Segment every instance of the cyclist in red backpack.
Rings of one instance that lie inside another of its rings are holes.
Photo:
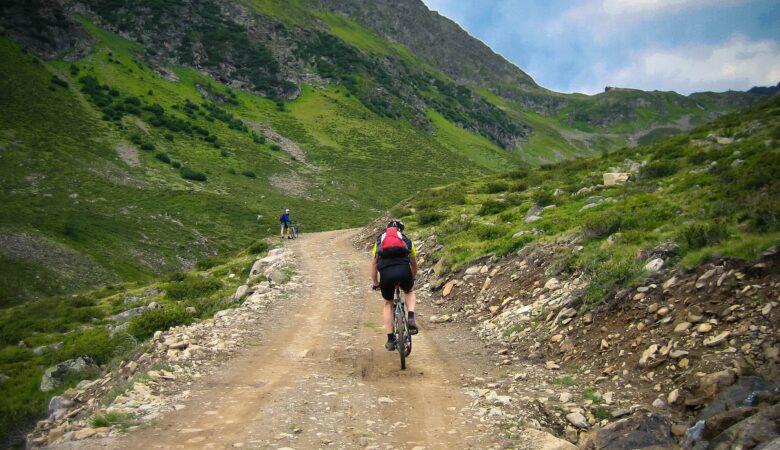
[[[417,271],[416,249],[412,241],[402,233],[404,229],[404,222],[394,218],[387,226],[385,232],[379,236],[372,250],[371,274],[373,286],[380,288],[382,297],[386,300],[383,313],[384,324],[388,339],[386,346],[387,350],[392,351],[396,348],[395,336],[393,332],[392,320],[395,285],[398,284],[405,294],[408,313],[408,326],[411,334],[417,334],[418,330],[415,320],[415,313],[416,297],[413,289],[414,281]]]

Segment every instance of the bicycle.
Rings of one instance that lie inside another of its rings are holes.
[[[406,370],[406,359],[410,354],[412,350],[412,340],[407,321],[406,305],[405,300],[401,298],[400,291],[400,285],[396,282],[395,289],[395,297],[393,301],[394,312],[393,313],[393,330],[396,340],[396,350],[399,350],[401,370]],[[376,286],[372,289],[378,290],[380,286]]]
[[[296,223],[292,222],[291,221],[290,228],[290,237],[293,239],[297,239],[299,233],[298,232],[298,226]]]

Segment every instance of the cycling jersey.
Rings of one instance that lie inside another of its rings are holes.
[[[417,251],[415,245],[408,237],[404,235],[403,239],[410,251],[408,256],[392,258],[384,258],[380,255],[378,256],[377,269],[381,271],[384,268],[396,265],[402,265],[404,264],[409,265],[411,261],[409,257],[416,257]],[[380,235],[377,239],[372,248],[372,255],[377,256],[379,247],[381,243],[382,236]]]

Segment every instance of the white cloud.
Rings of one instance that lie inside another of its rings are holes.
[[[625,30],[637,23],[652,20],[662,16],[669,16],[704,8],[734,5],[744,3],[750,0],[588,0],[566,11],[548,26],[549,32],[556,35],[569,32],[573,29],[585,29],[591,32],[594,38],[599,41],[603,41],[616,32]]]
[[[736,34],[725,42],[715,45],[693,45],[664,49],[651,49],[633,53],[627,66],[611,72],[602,68],[596,76],[602,81],[602,87],[584,86],[581,91],[593,93],[602,90],[605,85],[636,88],[646,90],[672,90],[683,93],[711,90],[720,91],[731,89],[745,90],[757,85],[776,85],[780,79],[780,44],[772,40],[751,40],[742,35]]]

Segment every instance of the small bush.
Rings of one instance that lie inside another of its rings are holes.
[[[266,142],[266,137],[263,135],[259,135],[255,133],[252,133],[252,136],[253,142],[260,144],[265,144]]]
[[[653,161],[647,164],[640,169],[639,174],[641,178],[650,179],[654,179],[666,177],[672,175],[678,171],[678,165],[673,162],[660,160],[658,161]]]
[[[155,149],[155,148],[154,144],[150,143],[143,143],[140,145],[140,149],[144,151],[154,151]]]
[[[550,192],[543,190],[537,190],[533,195],[533,200],[535,204],[543,207],[550,205],[554,203],[554,198]]]
[[[169,156],[165,153],[157,153],[155,156],[155,158],[164,163],[169,164],[171,163],[171,160]]]
[[[269,250],[269,246],[268,243],[262,240],[257,240],[252,243],[249,248],[249,252],[253,254],[259,254],[267,252]]]
[[[728,234],[726,227],[724,225],[707,222],[698,222],[700,223],[689,224],[681,228],[677,235],[677,240],[689,249],[694,250],[716,244],[727,238]]]
[[[494,194],[507,191],[510,187],[508,183],[496,181],[492,181],[487,183],[482,187],[481,192],[483,193]]]
[[[281,151],[281,146],[280,146],[277,144],[271,144],[270,147],[271,150],[276,151]]]
[[[221,256],[213,256],[203,259],[197,261],[196,266],[199,270],[207,270],[219,265],[225,263],[225,257]]]
[[[175,273],[171,273],[168,277],[168,280],[173,282],[177,281],[181,281],[185,280],[187,277],[186,273],[180,272],[173,272]]]
[[[166,133],[164,137],[167,140],[171,142],[174,141],[174,135],[171,133]]]
[[[68,83],[64,80],[55,75],[53,75],[50,80],[52,84],[54,84],[64,88],[68,88]]]
[[[400,206],[395,208],[394,208],[391,213],[394,217],[398,217],[399,218],[409,216],[413,214],[412,210],[411,209],[407,207]]]
[[[418,215],[418,224],[423,226],[428,225],[434,225],[442,221],[446,217],[442,214],[437,212],[420,212]]]
[[[184,325],[189,325],[192,321],[192,317],[186,313],[185,308],[179,305],[173,305],[149,310],[140,315],[135,317],[130,320],[128,328],[128,333],[138,339],[145,339],[149,337],[159,330],[163,331],[175,326]]]
[[[181,167],[181,163],[177,161],[173,161],[172,160],[171,165],[174,169],[180,169]]]
[[[593,216],[587,217],[583,222],[582,229],[586,236],[593,238],[602,238],[610,235],[618,231],[621,225],[621,217],[613,212],[606,212]]]
[[[192,299],[206,296],[220,289],[223,285],[219,280],[212,278],[203,278],[199,276],[192,276],[180,281],[175,281],[168,284],[166,291],[168,297],[175,300]]]
[[[203,182],[207,181],[207,177],[204,173],[196,171],[186,166],[182,166],[180,170],[181,176],[186,179]]]
[[[528,184],[522,181],[519,181],[514,183],[509,187],[509,191],[517,193],[518,192],[522,192],[528,189]]]
[[[110,337],[107,331],[101,328],[91,328],[77,333],[71,334],[63,341],[63,348],[60,355],[64,359],[69,359],[76,358],[80,356],[88,356],[94,360],[97,364],[103,364],[109,361],[113,355],[115,344],[114,340]]]
[[[518,180],[526,178],[530,173],[530,171],[526,168],[521,168],[513,170],[505,175],[505,178],[514,180]]]
[[[479,224],[471,228],[476,236],[482,240],[490,240],[497,239],[506,235],[507,231],[505,227],[497,225],[483,224]]]
[[[507,202],[503,201],[492,200],[488,200],[483,202],[478,214],[484,216],[496,214],[501,212],[505,210],[510,206]]]
[[[244,170],[246,171],[242,171],[242,175],[249,178],[254,179],[257,177],[255,173],[254,172],[249,170]]]
[[[746,203],[747,210],[741,218],[745,223],[748,229],[754,232],[765,233],[775,231],[780,228],[780,201],[777,196],[765,193],[760,194],[749,197]]]

